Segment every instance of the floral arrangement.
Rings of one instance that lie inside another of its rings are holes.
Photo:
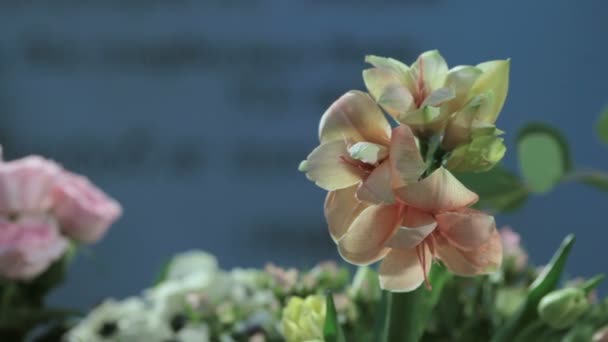
[[[358,268],[351,280],[348,269],[330,262],[302,271],[268,264],[264,270],[246,269],[221,270],[215,257],[198,250],[178,254],[167,264],[157,282],[137,296],[121,300],[108,299],[85,315],[44,308],[44,296],[55,284],[76,244],[97,241],[120,214],[120,206],[87,181],[38,156],[0,164],[0,208],[4,216],[0,230],[0,273],[2,277],[0,317],[0,335],[19,341],[28,334],[38,341],[346,341],[608,341],[608,299],[599,299],[595,289],[605,275],[559,283],[575,237],[568,235],[549,262],[541,267],[530,265],[519,235],[507,226],[498,230],[492,213],[519,209],[529,196],[548,192],[564,180],[578,181],[608,191],[608,177],[604,172],[574,170],[565,139],[555,128],[534,122],[521,130],[516,143],[521,175],[506,170],[500,163],[506,151],[502,131],[495,125],[507,96],[510,60],[495,60],[471,66],[449,67],[437,50],[422,53],[411,66],[391,58],[366,56],[371,67],[362,72],[367,92],[352,90],[340,96],[320,118],[319,144],[298,167],[310,180],[328,192],[323,206],[330,236],[341,258]],[[597,131],[602,141],[608,141],[608,111],[598,121]],[[34,327],[43,323],[48,327],[32,333]]]

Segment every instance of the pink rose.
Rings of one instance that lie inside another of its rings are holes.
[[[121,215],[122,211],[120,204],[108,196],[94,185],[85,177],[68,172],[64,172],[56,183],[52,192],[53,208],[54,212],[58,219],[63,232],[68,236],[78,241],[85,242],[94,242],[100,239],[105,233],[111,224]]]
[[[17,215],[24,212],[31,213],[43,213],[51,207],[50,191],[56,178],[61,172],[61,167],[52,161],[43,158],[38,156],[29,156],[24,158],[8,162],[0,162],[0,215],[4,216]]]
[[[64,253],[68,245],[67,240],[60,235],[56,220],[46,215],[24,215],[13,221],[0,217],[0,277],[11,279],[32,279],[47,269],[51,263],[60,258]]]

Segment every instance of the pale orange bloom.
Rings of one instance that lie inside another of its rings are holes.
[[[393,291],[411,291],[426,280],[432,261],[439,258],[453,273],[468,276],[492,272],[501,264],[502,248],[493,217],[469,208],[479,199],[442,166],[425,178],[421,178],[426,168],[412,130],[405,124],[393,129],[376,103],[367,93],[350,91],[337,100],[322,116],[319,131],[320,144],[308,157],[303,168],[308,178],[329,192],[325,202],[325,214],[331,234],[344,260],[356,265],[366,265],[382,260],[379,273],[382,288]]]

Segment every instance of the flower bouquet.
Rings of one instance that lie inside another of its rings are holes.
[[[391,58],[366,56],[371,67],[362,72],[367,92],[352,90],[339,97],[320,118],[319,144],[298,167],[310,180],[328,192],[323,206],[330,236],[341,258],[358,267],[351,278],[351,269],[327,261],[307,270],[285,269],[269,263],[264,269],[222,270],[214,257],[200,250],[178,254],[167,263],[156,283],[136,296],[122,300],[108,299],[85,315],[45,309],[42,300],[69,257],[68,246],[97,240],[120,213],[120,207],[83,178],[63,171],[58,165],[39,158],[3,163],[0,169],[0,208],[5,215],[0,230],[0,271],[3,277],[0,331],[4,340],[27,338],[39,341],[331,341],[608,341],[608,300],[599,298],[595,289],[605,275],[560,282],[575,237],[569,234],[545,266],[532,266],[518,234],[509,227],[497,228],[493,213],[519,209],[530,195],[545,193],[564,180],[577,181],[608,191],[608,177],[603,172],[574,170],[565,139],[555,128],[537,123],[528,125],[519,133],[516,145],[521,174],[509,172],[500,163],[506,151],[502,131],[495,126],[507,95],[510,60],[495,60],[471,66],[449,67],[437,50],[421,54],[411,66]],[[608,114],[603,115],[596,127],[601,138],[608,141]],[[47,329],[32,329],[44,323]]]

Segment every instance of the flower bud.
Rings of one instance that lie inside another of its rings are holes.
[[[585,291],[579,288],[566,288],[551,292],[542,298],[538,306],[538,314],[543,322],[556,329],[561,329],[569,327],[588,309],[590,305],[586,297]]]
[[[287,342],[294,342],[312,340],[323,340],[323,329],[326,313],[326,306],[325,297],[318,295],[310,295],[304,299],[297,297],[291,297],[283,311],[283,315],[281,323],[284,336]]]
[[[452,171],[461,172],[479,172],[486,171],[490,169],[503,158],[506,151],[503,138],[497,137],[492,135],[475,137],[470,143],[460,146],[453,151],[447,162],[446,167]]]

